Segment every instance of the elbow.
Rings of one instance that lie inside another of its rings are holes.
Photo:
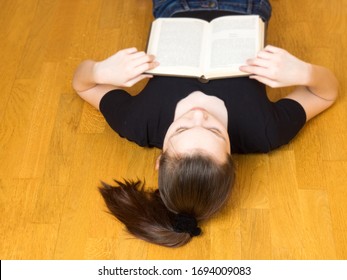
[[[339,84],[338,80],[334,74],[331,70],[328,70],[328,78],[330,74],[330,77],[329,82],[330,80],[329,87],[329,94],[328,98],[331,102],[333,104],[338,99],[339,91]]]
[[[72,82],[72,87],[77,95],[81,98],[84,99],[81,92],[76,89],[73,83]]]
[[[75,73],[72,79],[71,85],[73,89],[77,95],[81,96],[79,88],[79,84],[80,84],[76,76],[76,73]]]
[[[90,60],[85,60],[79,65],[75,71],[74,75],[72,79],[72,87],[79,96],[85,91],[95,86],[95,83],[93,79],[93,67],[95,62]]]
[[[339,93],[339,83],[336,77],[334,75],[332,90],[332,97],[333,103],[338,99]]]
[[[74,91],[78,96],[79,94],[79,93],[76,88],[76,84],[75,83],[73,79],[71,85]]]

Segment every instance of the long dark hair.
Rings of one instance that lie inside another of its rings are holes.
[[[226,155],[226,161],[221,164],[203,154],[195,154],[178,157],[173,157],[164,152],[160,159],[159,171],[158,190],[146,190],[144,183],[139,180],[135,181],[126,180],[122,182],[115,179],[116,186],[111,186],[103,182],[100,191],[110,212],[123,223],[131,234],[146,241],[169,247],[178,247],[187,243],[192,237],[200,233],[199,229],[194,225],[195,229],[191,231],[187,230],[180,230],[180,226],[177,226],[177,217],[185,222],[192,217],[196,221],[208,219],[222,207],[228,199],[235,178],[234,165],[230,155]]]

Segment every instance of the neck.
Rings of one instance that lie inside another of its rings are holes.
[[[196,91],[190,94],[186,97],[178,102],[176,108],[174,120],[175,120],[190,110],[195,107],[203,108],[211,114],[218,119],[224,124],[227,130],[228,124],[228,113],[224,101],[214,96],[210,96],[203,93],[204,92]]]

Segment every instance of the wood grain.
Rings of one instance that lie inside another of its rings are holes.
[[[347,109],[346,85],[347,2],[343,0],[301,1],[300,5],[290,0],[272,0],[273,16],[268,28],[268,43],[285,48],[303,59],[329,67],[336,73],[340,82],[340,97],[333,107],[310,122],[290,144],[266,155],[234,155],[237,168],[237,181],[230,200],[225,208],[212,219],[201,224],[204,233],[182,248],[170,249],[146,243],[129,235],[122,224],[109,214],[97,190],[101,179],[111,184],[113,178],[146,179],[147,187],[156,187],[157,176],[154,166],[159,150],[142,148],[121,138],[109,128],[100,113],[81,100],[71,88],[72,75],[79,62],[86,58],[102,59],[122,48],[134,46],[144,50],[152,17],[152,1],[134,0],[121,1],[107,0],[88,1],[84,0],[2,0],[0,5],[1,51],[0,78],[0,222],[0,259],[347,259]],[[278,99],[291,89],[269,90],[270,99]],[[146,83],[142,82],[129,91],[135,95]]]

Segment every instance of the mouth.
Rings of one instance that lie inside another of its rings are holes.
[[[189,110],[191,111],[197,110],[204,111],[206,112],[207,110],[201,107],[194,107]]]

